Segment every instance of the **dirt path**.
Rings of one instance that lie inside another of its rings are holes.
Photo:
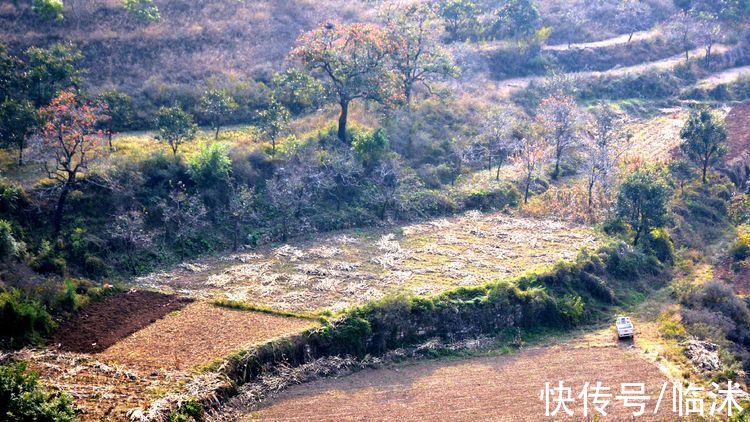
[[[567,74],[571,77],[585,79],[595,77],[620,76],[632,73],[637,74],[649,71],[671,69],[684,62],[684,54],[679,54],[664,59],[635,65],[611,69],[606,71],[600,71],[575,72]],[[529,76],[531,77],[512,78],[499,81],[488,80],[483,80],[479,83],[474,85],[480,87],[481,91],[471,92],[466,95],[479,95],[483,96],[491,95],[498,98],[507,98],[514,92],[526,88],[533,82],[538,83],[545,80],[545,76]],[[722,54],[729,50],[729,46],[723,45],[716,45],[712,54]],[[690,52],[690,57],[697,57],[704,53],[704,48],[696,48]]]
[[[646,394],[651,396],[646,407],[646,419],[655,419],[653,413],[662,387],[668,379],[655,365],[643,359],[639,352],[619,347],[581,347],[560,346],[528,350],[509,356],[475,358],[453,362],[435,361],[377,370],[368,370],[338,379],[321,380],[289,389],[259,411],[244,416],[246,420],[407,420],[539,420],[545,417],[545,404],[539,396],[547,381],[556,386],[559,380],[572,389],[574,397],[578,395],[586,381],[594,384],[599,381],[611,390],[613,396],[620,394],[621,383],[645,383]],[[612,420],[630,419],[633,409],[624,408],[621,401],[614,399],[606,409]],[[667,388],[658,413],[659,420],[671,416],[671,383]],[[577,400],[570,408],[579,420],[583,415],[582,401]]]
[[[545,50],[561,51],[571,49],[591,49],[615,46],[618,45],[628,44],[629,40],[629,34],[624,34],[619,36],[603,40],[591,42],[579,43],[574,43],[569,46],[566,44],[550,45],[546,45],[542,48]],[[655,38],[660,32],[658,29],[654,29],[647,31],[642,31],[634,33],[632,37],[631,43]]]
[[[710,89],[722,84],[726,84],[734,82],[744,76],[750,76],[750,66],[743,66],[739,67],[723,70],[699,81],[696,85],[699,88]]]

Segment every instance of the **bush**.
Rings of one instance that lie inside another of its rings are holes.
[[[27,371],[26,362],[15,362],[0,366],[0,409],[3,413],[3,420],[10,422],[16,421],[63,422],[76,420],[75,412],[70,400],[67,395],[59,393],[52,394],[44,391],[38,383],[38,377],[35,373]]]
[[[735,263],[743,261],[750,257],[750,227],[744,226],[740,228],[741,232],[739,234],[737,239],[730,248],[730,255]]]
[[[0,293],[0,337],[9,340],[11,346],[15,347],[30,343],[36,343],[53,330],[54,324],[50,315],[45,309],[36,302],[32,302],[22,299],[18,291]]]
[[[19,244],[13,236],[13,231],[9,222],[5,220],[0,220],[0,260],[6,260],[18,256],[21,250],[21,248]]]
[[[621,218],[609,218],[603,222],[602,229],[605,233],[611,236],[625,236],[629,234],[629,229],[627,223]]]
[[[197,401],[193,400],[189,400],[189,401],[182,403],[178,409],[169,415],[169,422],[177,422],[198,421],[203,420],[204,411],[201,405]]]
[[[464,207],[467,209],[476,209],[486,211],[502,209],[508,206],[514,206],[519,203],[521,196],[520,192],[513,186],[507,185],[491,191],[479,190],[474,191],[468,194],[464,201]]]
[[[645,239],[643,247],[646,252],[647,253],[656,257],[660,262],[670,264],[674,263],[674,245],[672,240],[666,230],[662,229],[654,229],[649,232]]]
[[[60,275],[64,275],[67,265],[65,259],[56,254],[52,246],[49,241],[43,240],[40,245],[39,250],[36,255],[31,259],[30,266],[36,271],[43,274],[48,274],[52,273]]]

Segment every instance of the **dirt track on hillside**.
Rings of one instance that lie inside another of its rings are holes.
[[[546,382],[553,384],[563,380],[565,385],[573,388],[573,396],[577,396],[585,382],[595,383],[600,380],[603,385],[611,387],[613,396],[620,395],[620,383],[646,383],[646,393],[653,398],[647,405],[643,419],[655,419],[653,412],[662,387],[667,379],[655,365],[643,359],[637,351],[615,346],[607,347],[573,348],[569,346],[525,350],[511,356],[475,358],[457,361],[435,361],[385,369],[363,371],[347,377],[323,380],[297,386],[284,392],[262,409],[245,417],[249,420],[426,420],[504,420],[511,421],[544,419],[545,405],[538,397]],[[624,408],[621,401],[613,400],[605,410],[609,415],[608,420],[629,420],[633,410]],[[671,418],[671,384],[668,385],[658,413],[658,419]],[[570,406],[577,419],[581,419],[583,410],[580,401]]]

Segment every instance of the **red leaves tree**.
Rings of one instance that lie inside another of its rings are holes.
[[[397,98],[395,92],[396,79],[388,67],[388,60],[393,48],[386,31],[378,25],[363,23],[351,24],[326,24],[300,37],[297,42],[298,46],[291,52],[291,56],[297,59],[308,69],[327,82],[335,95],[341,108],[338,129],[338,137],[342,142],[346,142],[346,128],[350,103],[357,99],[372,99],[384,102],[390,102]]]
[[[66,201],[69,194],[76,186],[81,176],[85,175],[90,165],[105,155],[104,140],[102,133],[96,129],[97,123],[107,118],[105,106],[82,102],[73,91],[63,91],[46,106],[39,110],[44,122],[39,133],[33,139],[33,146],[50,179],[57,181],[61,185],[54,216],[54,231],[57,235],[60,230]]]

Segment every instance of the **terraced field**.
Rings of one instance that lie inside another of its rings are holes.
[[[308,311],[326,309],[336,311],[399,291],[423,295],[434,294],[453,287],[476,285],[494,280],[513,277],[550,266],[558,261],[572,259],[583,247],[594,248],[599,240],[591,229],[550,220],[525,219],[501,214],[485,214],[470,212],[462,216],[380,230],[343,232],[317,237],[313,240],[263,249],[181,266],[170,272],[158,273],[136,280],[140,286],[200,298],[220,298],[256,303],[284,310]]]
[[[44,384],[67,392],[72,395],[84,421],[113,420],[126,420],[128,412],[132,409],[146,406],[165,392],[174,390],[200,375],[197,369],[232,353],[279,336],[296,333],[316,325],[312,320],[278,316],[262,313],[226,309],[203,302],[197,302],[147,291],[133,291],[108,298],[104,301],[90,306],[86,311],[64,324],[53,340],[55,346],[44,350],[24,350],[14,353],[13,357],[29,361],[32,369],[38,372]]]
[[[613,396],[619,394],[621,383],[645,383],[646,394],[650,396],[643,420],[663,420],[671,417],[671,386],[665,393],[658,411],[654,412],[661,389],[668,378],[653,364],[643,359],[638,352],[614,346],[587,348],[562,346],[526,350],[511,356],[484,357],[450,362],[435,361],[405,366],[363,371],[347,377],[322,380],[291,388],[257,411],[237,414],[246,420],[267,420],[284,421],[307,420],[331,421],[352,420],[380,420],[386,417],[390,420],[452,420],[535,421],[544,419],[546,408],[539,394],[547,381],[554,386],[561,380],[577,394],[586,382],[610,387]],[[630,420],[635,409],[623,407],[621,402],[614,399],[605,409],[608,420]],[[583,405],[580,399],[568,406],[578,420],[583,420]],[[600,416],[589,407],[589,418]],[[565,416],[562,410],[556,418]]]

